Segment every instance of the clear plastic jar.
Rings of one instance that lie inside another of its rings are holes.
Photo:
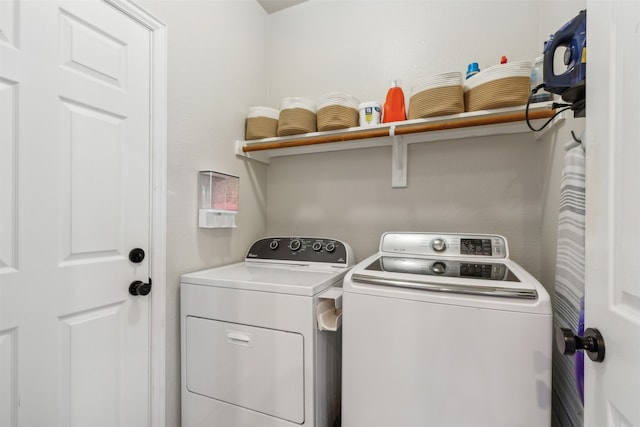
[[[544,56],[541,55],[535,59],[533,67],[531,74],[531,90],[543,83],[543,68]],[[537,93],[531,96],[531,103],[548,101],[552,100],[552,95],[548,92],[543,89],[545,88],[540,88]]]

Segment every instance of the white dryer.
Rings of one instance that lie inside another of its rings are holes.
[[[274,237],[259,240],[252,245],[243,262],[183,275],[181,281],[182,427],[218,426],[223,427],[332,427],[339,416],[340,407],[341,291],[336,292],[353,261],[352,251],[348,244],[334,239],[318,238]]]
[[[542,427],[551,425],[551,372],[552,312],[549,295],[536,279],[509,258],[506,239],[496,235],[421,233],[385,233],[381,239],[379,252],[356,265],[344,279],[342,427],[432,426],[446,427]]]

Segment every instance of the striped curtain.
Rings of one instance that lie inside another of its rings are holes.
[[[567,144],[561,180],[556,269],[554,307],[554,327],[570,328],[575,334],[579,330],[581,302],[584,292],[585,196],[585,153],[582,145],[572,141]],[[581,427],[583,423],[583,412],[582,393],[578,390],[582,385],[581,375],[576,376],[576,367],[582,373],[583,352],[578,352],[575,357],[561,355],[554,345],[553,362],[553,395],[552,399],[553,415],[552,426],[557,427]]]

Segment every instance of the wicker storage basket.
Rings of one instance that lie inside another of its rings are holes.
[[[465,106],[467,111],[474,111],[501,108],[522,105],[526,104],[529,96],[530,84],[530,77],[507,77],[489,82],[488,82],[469,90],[464,93]]]
[[[245,140],[251,140],[275,137],[277,134],[279,111],[268,107],[251,107],[246,120],[245,135]]]
[[[319,131],[325,131],[343,129],[357,126],[359,117],[358,106],[360,102],[357,98],[342,92],[331,92],[321,96],[318,100],[317,123],[317,127]]]
[[[293,108],[291,109],[286,109],[281,111],[278,123],[277,134],[279,136],[284,136],[308,133],[316,131],[316,114],[304,108]]]
[[[284,136],[308,133],[317,131],[316,114],[316,110],[315,103],[303,98],[285,98],[282,103],[278,123],[277,132],[277,136]]]
[[[458,72],[450,72],[441,74],[421,76],[415,79],[412,83],[410,89],[411,96],[409,100],[408,115],[408,119],[415,119],[460,113],[464,112],[464,104],[462,80],[462,73]]]
[[[359,114],[357,109],[340,105],[329,105],[318,110],[317,115],[317,126],[319,131],[325,131],[343,129],[358,126],[358,118]]]
[[[415,119],[432,117],[452,114],[456,114],[464,112],[464,106],[463,89],[462,85],[439,87],[422,91],[411,96],[408,111],[408,119]]]
[[[526,104],[530,93],[530,78],[532,63],[528,62],[517,62],[494,66],[480,72],[466,81],[464,89],[464,99],[466,111],[474,111],[509,107],[522,105]]]

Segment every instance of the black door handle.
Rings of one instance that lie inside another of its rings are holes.
[[[135,296],[140,295],[142,296],[147,295],[150,293],[152,286],[151,279],[148,284],[138,280],[133,282],[129,286],[129,293]]]
[[[584,350],[592,361],[597,362],[602,362],[605,357],[605,344],[603,336],[597,329],[591,328],[586,329],[583,337],[575,335],[570,329],[557,327],[555,337],[556,346],[560,353],[566,355],[573,355],[578,350]]]

